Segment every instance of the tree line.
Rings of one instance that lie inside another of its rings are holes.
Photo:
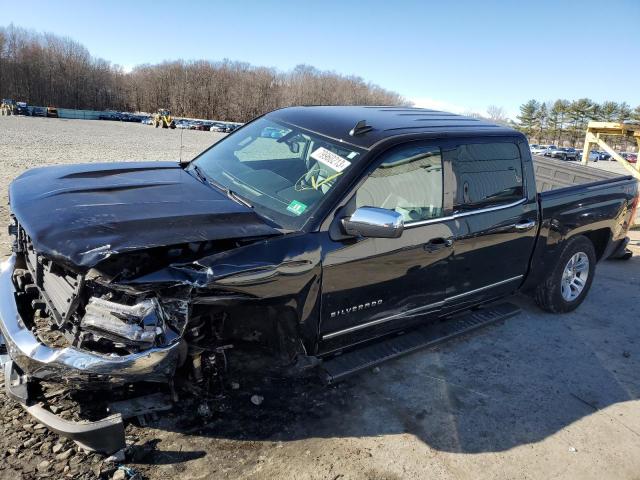
[[[570,101],[561,99],[550,102],[542,102],[532,99],[520,106],[520,113],[514,126],[527,135],[531,143],[550,144],[561,146],[567,145],[582,148],[587,125],[590,120],[610,122],[640,121],[640,106],[633,108],[625,102],[619,103],[608,101],[598,103],[586,98]],[[635,140],[622,137],[610,136],[604,139],[615,148],[624,151],[635,147]]]
[[[379,105],[408,105],[407,100],[400,95],[368,82],[357,76],[347,76],[328,71],[322,71],[307,65],[300,65],[286,73],[273,68],[254,66],[247,63],[227,60],[217,61],[171,61],[153,65],[141,65],[126,73],[122,67],[91,55],[85,47],[72,39],[45,33],[36,33],[11,25],[0,29],[0,97],[23,101],[33,105],[80,109],[154,112],[157,108],[169,108],[177,116],[214,119],[244,122],[270,110],[292,105],[338,104]]]

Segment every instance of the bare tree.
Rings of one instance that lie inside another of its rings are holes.
[[[492,122],[500,124],[504,124],[508,123],[508,118],[503,108],[495,105],[491,105],[487,107],[487,116]]]
[[[369,83],[358,77],[341,75],[334,72],[318,70],[312,66],[301,65],[288,72],[280,72],[272,68],[254,66],[247,63],[225,60],[214,62],[201,60],[188,62],[177,60],[154,65],[140,65],[127,74],[120,67],[102,59],[92,57],[86,48],[71,39],[48,34],[38,34],[11,25],[5,28],[0,27],[0,96],[28,102],[35,105],[52,106],[80,109],[154,111],[158,108],[169,108],[178,116],[246,121],[270,110],[291,105],[332,104],[409,104],[398,94]]]

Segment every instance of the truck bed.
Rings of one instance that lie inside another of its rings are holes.
[[[546,157],[533,155],[533,160],[536,183],[538,193],[555,192],[559,190],[580,185],[590,184],[595,188],[599,185],[605,184],[611,181],[618,181],[628,179],[632,179],[632,177],[592,167],[582,165],[578,162],[570,162],[553,159]],[[634,223],[637,225],[640,224],[640,210],[637,211]]]
[[[539,193],[572,186],[598,182],[622,177],[618,174],[591,167],[584,166],[577,162],[570,162],[553,159],[541,156],[533,156],[537,189]]]

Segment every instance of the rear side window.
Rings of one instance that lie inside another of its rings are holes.
[[[406,223],[428,220],[442,216],[443,206],[443,175],[441,151],[439,147],[427,146],[422,146],[418,144],[406,144],[395,148],[385,154],[383,161],[371,174],[356,193],[356,207],[364,206],[377,207],[393,210],[401,214]]]
[[[450,156],[454,179],[457,187],[454,199],[454,211],[466,211],[511,203],[522,199],[524,195],[522,165],[519,150],[515,143],[484,143],[482,144],[463,144],[445,153]]]

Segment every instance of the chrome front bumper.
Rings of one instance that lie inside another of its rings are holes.
[[[159,347],[124,356],[102,355],[81,350],[73,347],[51,348],[40,342],[24,324],[17,309],[15,297],[16,292],[12,277],[16,261],[16,254],[6,261],[0,264],[0,333],[4,340],[9,356],[28,376],[42,380],[79,382],[88,381],[102,381],[125,383],[143,381],[166,382],[173,376],[180,354],[180,341],[164,347]]]

